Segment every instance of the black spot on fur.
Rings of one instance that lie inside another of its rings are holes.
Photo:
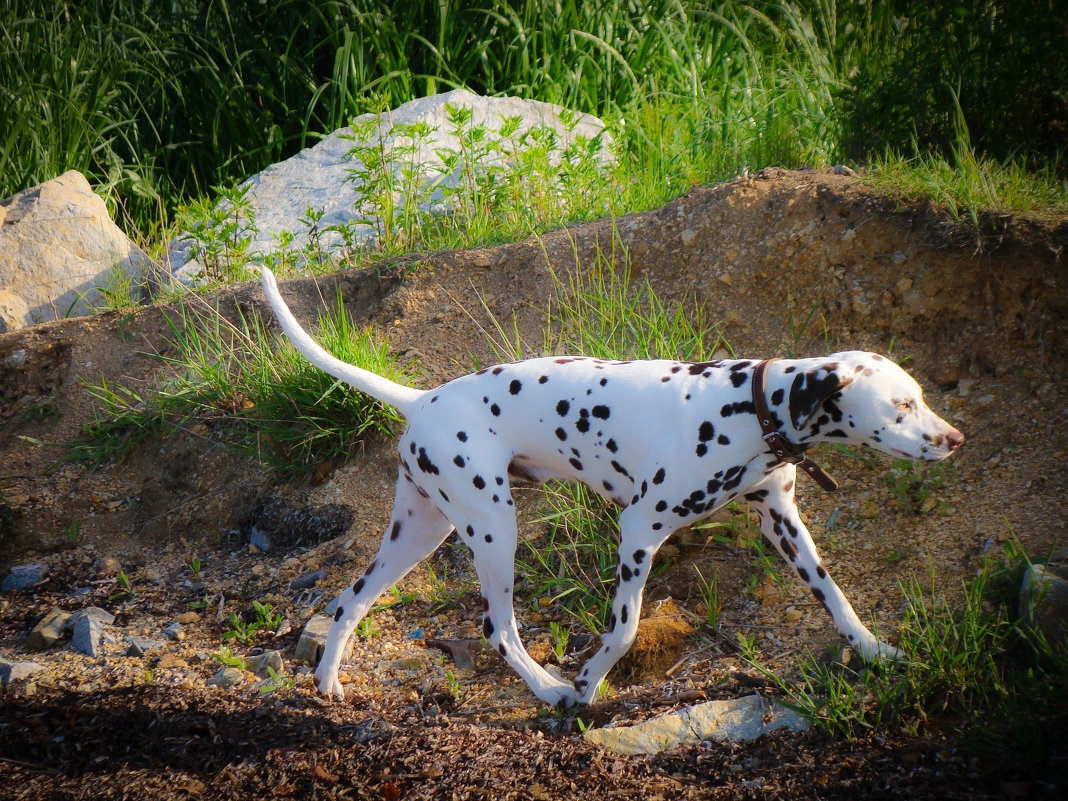
[[[522,385],[519,380],[513,379],[510,383],[509,387],[509,391],[511,395],[517,395],[521,390]]]
[[[626,605],[622,605],[620,612],[620,621],[622,624],[626,624],[628,619],[628,609]]]
[[[556,406],[556,410],[559,416],[563,417],[567,415],[570,409],[570,405],[568,401],[564,400],[560,400]]]
[[[741,402],[737,402],[730,404],[726,404],[721,408],[720,415],[723,417],[728,417],[734,414],[746,413],[755,414],[755,407],[752,400]]]
[[[720,434],[717,439],[717,443],[725,446],[730,444],[730,440],[727,436]]]
[[[360,578],[354,583],[352,588],[354,595],[359,595],[363,588],[365,584],[364,578]]]
[[[621,563],[620,568],[620,574],[623,581],[627,581],[631,580],[632,576],[632,571],[629,566],[625,563]],[[624,620],[625,623],[625,617]]]
[[[655,507],[656,512],[664,512],[667,508],[667,502],[664,500],[660,500]]]
[[[490,408],[491,413],[495,416],[500,416],[500,408],[495,402]]]
[[[486,484],[483,478],[479,475],[475,475],[472,481],[473,485],[478,489],[481,490],[485,488]]]
[[[473,537],[474,535],[474,531],[472,526],[468,525],[466,528],[466,532],[469,537]]]
[[[634,560],[637,564],[641,564],[646,554],[646,553],[643,549],[639,549],[634,552],[633,557]]]
[[[538,382],[539,384],[543,384],[547,382],[549,380],[547,375],[543,375],[539,377]]]
[[[401,528],[401,524],[400,521],[395,521],[392,527],[390,535],[390,540],[395,541],[399,536]]]
[[[618,449],[618,446],[614,439],[611,438],[605,443],[605,447],[612,453],[616,453]]]
[[[653,484],[657,485],[661,484],[664,480],[666,475],[664,468],[660,468],[654,476],[653,479]]]
[[[821,589],[813,587],[811,590],[813,596],[821,603],[825,603],[825,595]]]
[[[578,471],[582,471],[583,469],[582,463],[576,458],[572,458],[568,460],[572,466]]]
[[[782,403],[785,394],[785,390],[781,388],[774,390],[771,396],[771,404],[776,406]]]
[[[713,424],[709,421],[705,421],[700,424],[698,433],[700,442],[706,442],[712,439],[715,435],[715,429]]]
[[[334,620],[336,623],[340,619],[343,614],[343,608],[339,605],[335,611]]]
[[[820,578],[824,580],[827,576],[827,573],[825,569],[822,565],[817,565],[817,573]]]
[[[567,436],[566,432],[562,427],[558,427],[555,431],[557,438],[561,441],[566,441]]]
[[[734,387],[738,388],[745,384],[749,377],[747,373],[741,372],[731,372],[731,382]]]
[[[702,457],[706,454],[708,449],[706,444],[700,442],[696,447],[695,452],[698,457]]]
[[[487,639],[491,637],[494,631],[494,626],[490,617],[486,616],[483,621],[483,634]]]
[[[591,411],[593,417],[604,420],[609,418],[610,414],[610,410],[609,407],[602,405],[595,405]]]
[[[805,568],[799,567],[797,569],[797,573],[800,579],[806,583],[810,583],[811,579],[809,574]]]
[[[581,417],[576,423],[576,429],[581,433],[585,433],[589,431],[590,427],[589,421],[587,417]]]
[[[629,478],[629,474],[627,470],[615,460],[611,460],[611,465],[614,470],[624,476]]]
[[[498,650],[502,657],[506,657],[507,653],[505,645],[501,642],[498,646]]]
[[[458,455],[453,460],[457,467],[462,468],[465,466],[465,461],[462,456]]]
[[[466,442],[468,438],[466,433],[463,431],[459,431],[456,435],[458,440],[462,442]]]
[[[438,468],[427,455],[425,448],[421,447],[418,450],[417,465],[423,473],[439,475],[439,470]]]
[[[492,543],[493,539],[492,535],[487,533],[484,537],[484,541],[487,543]]]

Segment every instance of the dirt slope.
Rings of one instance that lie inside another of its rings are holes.
[[[1037,554],[1065,544],[1066,369],[1068,365],[1068,221],[1051,227],[998,219],[978,241],[924,206],[903,209],[833,172],[765,170],[748,178],[698,190],[656,211],[569,229],[531,241],[480,250],[409,257],[388,277],[366,273],[280,282],[299,319],[311,321],[321,297],[332,298],[337,286],[356,320],[374,325],[429,386],[495,360],[480,329],[491,327],[478,295],[500,321],[515,317],[528,356],[538,353],[553,270],[590,266],[599,253],[648,280],[663,300],[703,308],[708,320],[723,320],[725,337],[739,356],[812,355],[851,347],[892,353],[924,385],[930,405],[966,433],[967,440],[924,509],[904,507],[886,479],[888,459],[864,460],[828,449],[821,456],[844,488],[829,497],[807,482],[799,488],[799,501],[833,572],[853,602],[891,632],[900,614],[899,578],[935,570],[950,588],[1012,534]],[[139,600],[119,620],[141,629],[171,620],[204,590],[190,590],[189,557],[205,558],[208,589],[224,594],[232,609],[267,597],[300,624],[295,598],[283,589],[292,578],[318,566],[328,570],[327,595],[341,588],[373,553],[390,507],[395,464],[391,441],[376,440],[320,480],[291,486],[220,447],[222,433],[204,425],[143,446],[124,463],[93,470],[71,465],[45,472],[94,412],[82,381],[143,387],[159,378],[159,361],[145,353],[168,353],[168,308],[60,321],[0,337],[0,492],[14,513],[14,531],[4,539],[0,566],[43,556],[55,564],[51,580],[35,590],[0,597],[0,654],[24,654],[25,635],[50,604],[75,609],[88,602],[71,594],[93,577],[91,565],[101,554],[114,554],[139,586]],[[399,724],[427,706],[444,681],[441,667],[403,635],[421,625],[447,636],[466,636],[476,616],[477,594],[468,589],[443,607],[419,601],[384,615],[379,637],[358,641],[351,674],[360,696],[337,718],[315,706],[305,683],[289,691],[301,715],[320,716],[328,731],[380,716]],[[690,558],[719,571],[725,630],[756,632],[768,659],[781,660],[836,640],[825,615],[795,587],[763,583],[746,548],[695,545],[684,538],[667,549],[684,557],[646,592],[646,604],[670,595],[699,617]],[[0,739],[21,732],[35,714],[47,724],[47,738],[83,724],[53,720],[58,697],[106,718],[116,701],[104,689],[140,686],[144,668],[56,653],[36,658],[53,668],[39,701],[0,691],[8,715]],[[218,709],[250,739],[245,718],[262,703],[251,690],[224,713],[222,695],[202,685],[217,665],[193,656],[218,650],[221,625],[204,615],[179,650],[186,667],[159,671],[149,704],[180,721]],[[242,530],[266,500],[301,510],[337,503],[351,509],[353,524],[337,541],[278,554],[249,555]],[[445,720],[521,730],[544,728],[531,698],[499,662],[485,656],[465,678],[466,707]],[[642,716],[663,694],[732,692],[730,647],[702,639],[670,680],[624,692],[607,715]],[[636,786],[648,772],[671,777],[664,797],[701,797],[701,757],[672,762],[616,761],[603,788]],[[105,789],[125,768],[146,771],[163,784],[190,775],[215,794],[228,767],[194,768],[168,759],[130,766],[116,749],[99,742],[90,749],[110,769],[93,773]],[[25,745],[15,758],[77,776],[90,769],[70,749]],[[258,287],[249,284],[203,300],[226,314],[266,304]],[[286,763],[305,780],[312,763],[338,767],[326,746],[290,743],[301,755]],[[414,654],[427,663],[424,671],[383,683],[382,658]],[[547,650],[547,620],[564,618],[523,610],[534,652]],[[435,563],[464,588],[470,568],[447,552]],[[68,780],[35,773],[29,797],[48,797]],[[400,588],[432,595],[428,574],[419,569]],[[902,745],[926,766],[939,745]],[[923,780],[900,797],[940,797]],[[784,794],[802,775],[785,768],[776,780]],[[838,775],[826,797],[849,794],[848,778]],[[539,496],[530,489],[519,496],[528,517]],[[103,581],[92,598],[104,605],[113,586]],[[286,766],[266,755],[284,785]],[[419,727],[412,748],[431,735]],[[493,770],[522,769],[504,759]],[[186,686],[171,702],[165,688]],[[538,525],[526,522],[525,536],[537,536]],[[742,588],[756,574],[755,593]]]

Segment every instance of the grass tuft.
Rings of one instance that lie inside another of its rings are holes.
[[[61,460],[101,464],[124,458],[133,448],[147,440],[181,430],[190,431],[197,422],[230,447],[257,457],[276,470],[302,472],[350,454],[366,436],[375,433],[391,434],[400,419],[395,411],[307,363],[283,336],[270,336],[258,315],[241,313],[237,325],[228,323],[216,310],[201,314],[183,305],[180,318],[169,319],[175,356],[158,356],[174,375],[160,386],[142,392],[101,383],[88,388],[99,403],[98,417],[69,448]],[[396,380],[404,380],[384,345],[376,341],[368,330],[357,330],[338,299],[337,309],[319,319],[319,342],[336,357]]]

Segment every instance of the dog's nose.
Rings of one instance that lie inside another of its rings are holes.
[[[964,435],[958,430],[954,428],[951,428],[946,435],[948,447],[950,451],[954,451],[960,447],[964,440]]]

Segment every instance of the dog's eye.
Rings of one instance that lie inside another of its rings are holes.
[[[915,401],[912,399],[908,399],[896,404],[896,408],[902,411],[910,412],[915,410]]]

